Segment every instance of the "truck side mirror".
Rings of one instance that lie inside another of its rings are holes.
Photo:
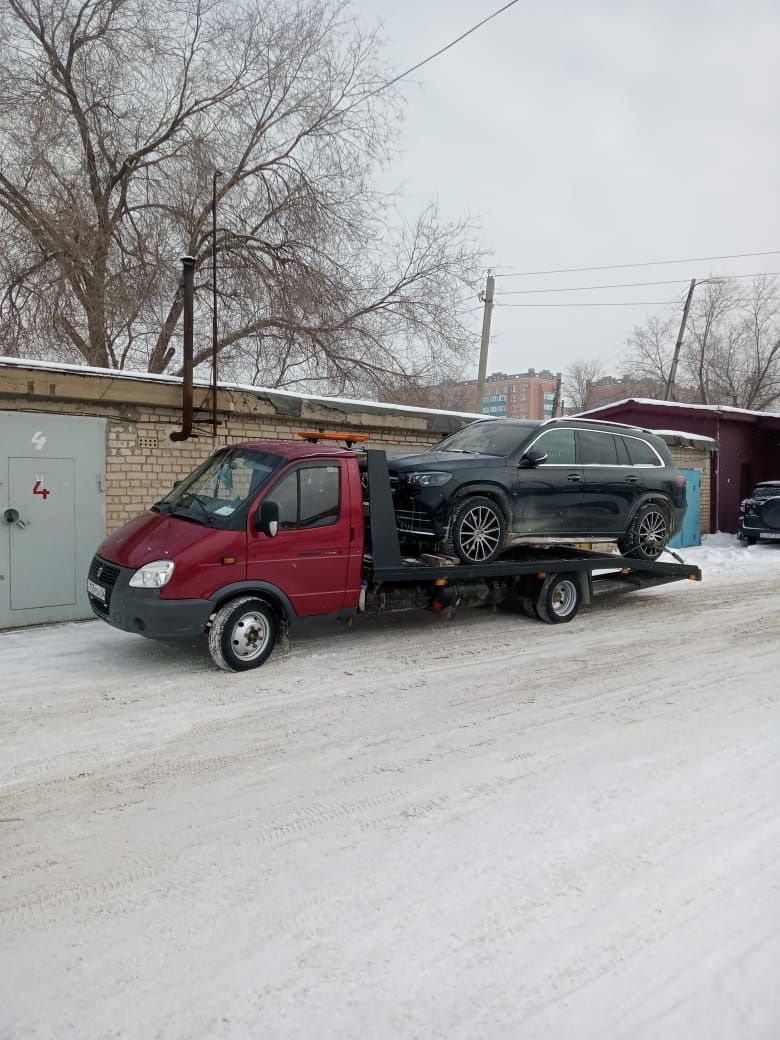
[[[547,453],[539,449],[532,448],[521,457],[519,464],[519,468],[533,468],[545,462],[548,457]]]
[[[261,504],[255,515],[255,529],[260,532],[271,538],[275,537],[279,532],[279,523],[280,513],[278,503],[272,500],[264,500]]]

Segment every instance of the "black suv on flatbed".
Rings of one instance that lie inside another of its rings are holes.
[[[738,538],[749,545],[759,541],[780,541],[780,481],[766,481],[755,485],[748,498],[741,503],[738,531]]]
[[[421,545],[437,545],[466,563],[488,563],[510,546],[527,543],[550,543],[615,540],[622,553],[652,560],[661,554],[668,539],[680,529],[686,509],[685,479],[675,467],[665,441],[649,431],[620,424],[573,418],[542,421],[503,419],[476,421],[425,452],[391,457],[388,464],[399,533],[403,540]]]

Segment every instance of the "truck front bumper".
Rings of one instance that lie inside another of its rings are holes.
[[[106,562],[112,575],[114,571],[119,571],[113,586],[106,584],[103,600],[89,591],[90,604],[95,615],[118,629],[156,639],[196,639],[203,634],[209,619],[215,608],[212,602],[205,600],[167,600],[160,598],[160,589],[130,587],[129,581],[135,571]]]

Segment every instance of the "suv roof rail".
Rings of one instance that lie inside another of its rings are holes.
[[[616,422],[607,420],[593,419],[575,416],[563,416],[551,418],[544,421],[543,425],[564,421],[591,424],[619,427],[625,429],[630,429],[641,432],[652,434],[653,431],[632,424]]]

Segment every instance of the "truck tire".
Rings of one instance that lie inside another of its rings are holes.
[[[579,609],[582,597],[580,582],[577,575],[573,573],[561,573],[548,576],[545,580],[536,603],[536,613],[540,620],[550,624],[558,624],[570,622],[576,615]]]
[[[638,558],[650,561],[657,559],[664,550],[668,538],[669,526],[666,514],[662,506],[655,503],[646,503],[639,507],[624,536],[617,541],[620,553],[625,556]]]
[[[458,504],[452,516],[447,537],[444,544],[445,552],[456,555],[464,564],[483,564],[490,563],[498,557],[503,549],[506,529],[506,522],[501,508],[492,500],[482,496],[473,496],[466,498]]]
[[[254,596],[245,596],[227,602],[217,610],[208,635],[209,651],[214,662],[222,669],[228,671],[245,671],[261,666],[271,653],[276,643],[278,631],[278,619],[272,607],[266,602]]]

